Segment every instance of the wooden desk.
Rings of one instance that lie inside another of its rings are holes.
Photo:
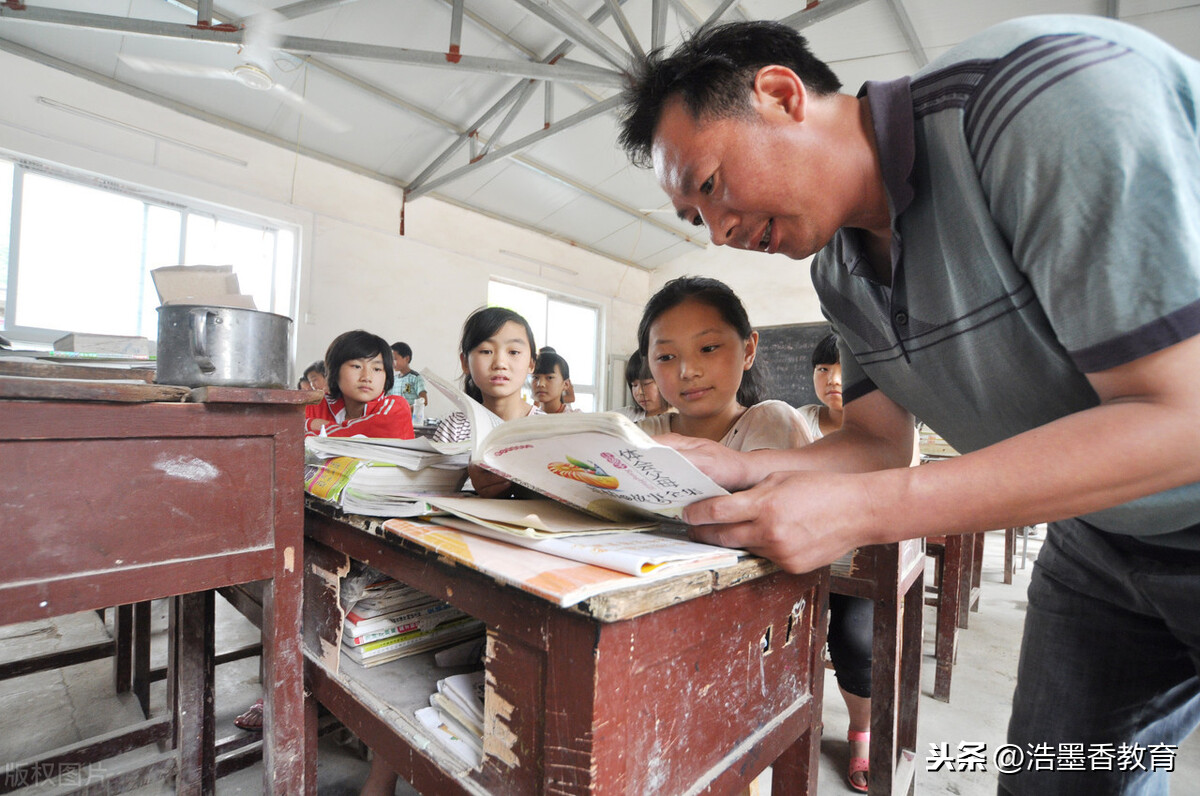
[[[346,661],[337,675],[319,660],[307,638],[307,679],[312,694],[423,794],[458,794],[730,794],[740,791],[771,763],[775,794],[815,793],[823,670],[820,659],[827,605],[827,572],[792,577],[755,558],[728,569],[684,575],[630,590],[591,598],[568,609],[498,582],[479,572],[451,564],[424,548],[392,536],[365,518],[335,518],[310,507],[306,513],[306,567],[321,561],[324,573],[349,557],[364,561],[483,620],[488,628],[484,760],[478,769],[466,769],[420,731],[410,713],[434,689],[431,677],[411,705],[402,705],[398,692],[373,692],[368,673]],[[312,595],[330,581],[316,572],[306,581],[306,619],[323,612]],[[316,759],[314,737],[310,730],[307,758],[310,787]],[[430,665],[416,661],[404,677],[409,683]],[[315,724],[316,702],[308,704],[309,728]]]
[[[914,793],[924,598],[924,540],[916,539],[894,544],[869,546],[856,550],[847,563],[832,565],[831,592],[870,599],[874,602],[873,629],[871,721],[869,795]]]
[[[302,411],[308,395],[297,391],[166,387],[146,384],[90,384],[0,376],[0,515],[6,554],[0,562],[0,622],[19,622],[172,596],[167,715],[50,754],[36,761],[15,761],[4,768],[8,782],[55,776],[61,765],[75,767],[156,742],[168,748],[147,761],[103,769],[107,793],[137,787],[151,780],[175,776],[177,793],[213,793],[215,777],[211,614],[214,588],[269,578],[264,616],[266,726],[264,736],[264,792],[295,795],[304,789],[300,619],[302,523]],[[191,403],[160,402],[176,392]]]

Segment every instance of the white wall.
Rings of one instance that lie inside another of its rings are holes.
[[[0,149],[116,179],[129,184],[180,194],[301,227],[300,268],[295,317],[295,362],[300,366],[321,357],[330,339],[349,328],[365,328],[393,341],[401,338],[414,347],[414,365],[450,377],[458,374],[456,348],[461,324],[470,311],[485,303],[488,278],[497,277],[570,295],[600,306],[608,331],[601,357],[627,353],[634,345],[633,331],[650,288],[649,274],[558,241],[425,196],[405,207],[405,235],[399,235],[402,195],[399,188],[192,117],[26,59],[0,51]],[[117,122],[82,117],[41,101],[40,96]],[[536,264],[552,263],[578,273],[577,278]],[[441,414],[446,404],[433,399],[430,413]]]
[[[774,255],[710,246],[707,250],[679,257],[653,274],[651,291],[657,290],[668,280],[679,276],[694,275],[714,277],[730,285],[740,297],[754,326],[759,327],[824,320],[810,277],[811,258],[798,262],[778,254]]]

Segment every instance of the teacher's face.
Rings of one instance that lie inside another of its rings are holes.
[[[821,185],[814,161],[822,153],[807,153],[800,125],[781,111],[763,112],[758,106],[751,117],[696,120],[678,98],[667,103],[655,132],[652,154],[656,177],[682,219],[696,225],[708,226],[713,243],[751,251],[783,254],[794,259],[805,259],[826,245],[839,225],[831,214],[829,186]]]

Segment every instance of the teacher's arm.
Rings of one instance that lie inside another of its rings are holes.
[[[1200,349],[1200,337],[1194,337],[1115,368],[1087,375],[1101,403],[969,454],[926,466],[854,473],[782,472],[771,475],[746,491],[694,504],[684,512],[696,540],[746,549],[771,559],[790,572],[805,572],[829,563],[854,547],[942,533],[963,533],[1050,521],[1092,512],[1200,480]],[[869,395],[847,405],[847,420],[851,409]]]

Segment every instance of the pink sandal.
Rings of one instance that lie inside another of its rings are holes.
[[[253,732],[261,732],[263,729],[263,722],[264,700],[260,698],[248,709],[234,719],[234,725],[241,729]]]
[[[850,757],[847,778],[849,786],[857,791],[865,793],[869,787],[869,760],[865,757]],[[865,742],[869,744],[870,736],[870,731],[856,731],[850,730],[847,735],[849,742]],[[859,773],[866,775],[861,785],[854,777]]]

